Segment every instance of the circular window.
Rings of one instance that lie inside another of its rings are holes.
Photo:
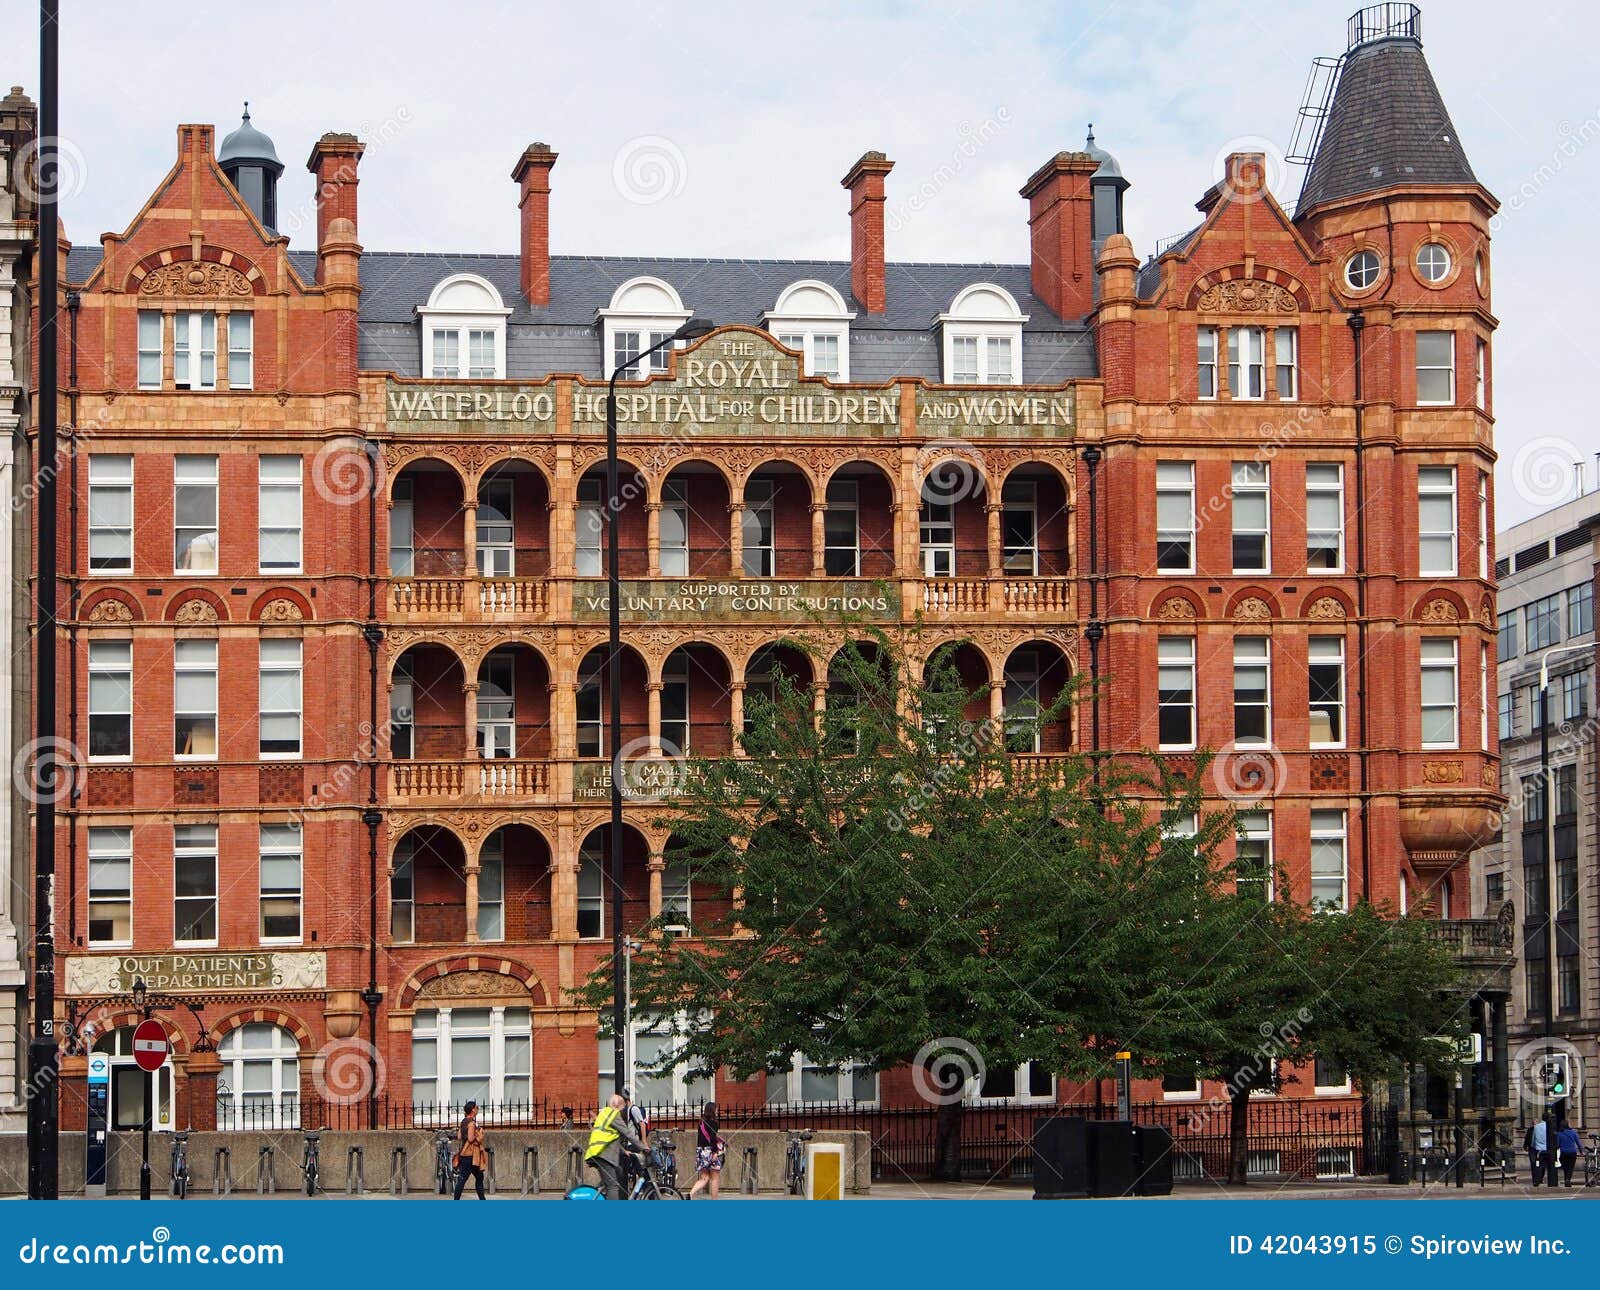
[[[1364,290],[1372,286],[1378,281],[1381,270],[1381,262],[1377,253],[1371,250],[1361,250],[1350,257],[1345,266],[1345,277],[1347,285],[1354,290]]]
[[[1452,262],[1448,249],[1440,243],[1428,242],[1418,247],[1416,254],[1416,263],[1419,276],[1425,281],[1431,284],[1438,284],[1445,280],[1451,272]]]

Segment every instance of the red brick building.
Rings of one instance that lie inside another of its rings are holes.
[[[678,753],[734,753],[747,697],[785,669],[828,704],[828,673],[779,641],[818,609],[844,608],[895,630],[922,620],[921,649],[951,644],[995,717],[1014,716],[1082,672],[1107,683],[1099,701],[1034,738],[1040,769],[1066,750],[1222,749],[1211,787],[1241,809],[1242,848],[1288,876],[1287,898],[1344,906],[1364,898],[1447,919],[1468,913],[1463,861],[1496,827],[1498,767],[1486,703],[1493,686],[1489,196],[1473,176],[1428,73],[1413,23],[1355,38],[1293,217],[1264,188],[1261,156],[1233,155],[1193,231],[1142,266],[1121,229],[1126,178],[1103,150],[1058,153],[1024,185],[1033,253],[1028,265],[910,265],[886,260],[883,213],[893,162],[869,151],[848,172],[851,261],[685,261],[551,256],[552,149],[534,143],[516,164],[519,255],[362,254],[357,200],[362,144],[341,134],[317,141],[318,246],[302,251],[274,232],[276,151],[247,121],[214,153],[210,126],[180,126],[177,163],[122,234],[67,252],[77,383],[73,529],[61,537],[72,610],[60,665],[77,679],[68,735],[85,753],[82,790],[63,814],[58,908],[63,1008],[120,1058],[125,994],[137,977],[198,1010],[170,1012],[178,1053],[157,1109],[171,1122],[290,1123],[304,1104],[364,1099],[375,1071],[388,1106],[592,1104],[611,1063],[574,991],[610,948],[603,884],[607,782],[602,486],[605,377],[629,368],[621,406],[625,757],[656,774]],[[650,801],[630,805],[623,865],[628,931],[663,913],[691,934],[724,897],[698,888]],[[716,1088],[722,1102],[896,1101],[913,1096],[899,1073],[814,1071],[797,1054],[790,1074]],[[991,1072],[982,1095],[1023,1100],[1077,1096],[1042,1071]],[[640,372],[636,356],[692,316],[719,329]],[[710,1082],[643,1078],[646,1099],[692,1101]],[[1345,1078],[1327,1071],[1285,1092],[1338,1097]]]

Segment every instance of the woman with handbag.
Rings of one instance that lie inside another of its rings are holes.
[[[720,1136],[716,1102],[708,1102],[704,1105],[697,1133],[696,1150],[696,1178],[686,1199],[693,1199],[703,1189],[708,1189],[711,1199],[719,1198],[720,1177],[728,1146]]]
[[[476,1101],[467,1101],[464,1116],[458,1129],[457,1152],[454,1162],[457,1173],[454,1200],[461,1199],[469,1174],[474,1178],[478,1200],[485,1200],[485,1174],[488,1158],[481,1128],[478,1123],[478,1107]]]

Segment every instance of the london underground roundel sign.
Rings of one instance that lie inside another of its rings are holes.
[[[154,1019],[147,1019],[139,1024],[134,1032],[132,1044],[134,1058],[140,1069],[149,1072],[157,1071],[166,1061],[170,1048],[165,1029],[161,1023]]]

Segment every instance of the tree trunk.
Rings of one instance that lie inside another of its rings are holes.
[[[958,1182],[962,1176],[961,1148],[964,1105],[958,1094],[941,1102],[936,1110],[936,1135],[933,1177],[935,1181]]]
[[[1247,1181],[1248,1145],[1248,1130],[1251,1089],[1247,1086],[1235,1090],[1230,1096],[1230,1109],[1229,1183],[1243,1187]]]

